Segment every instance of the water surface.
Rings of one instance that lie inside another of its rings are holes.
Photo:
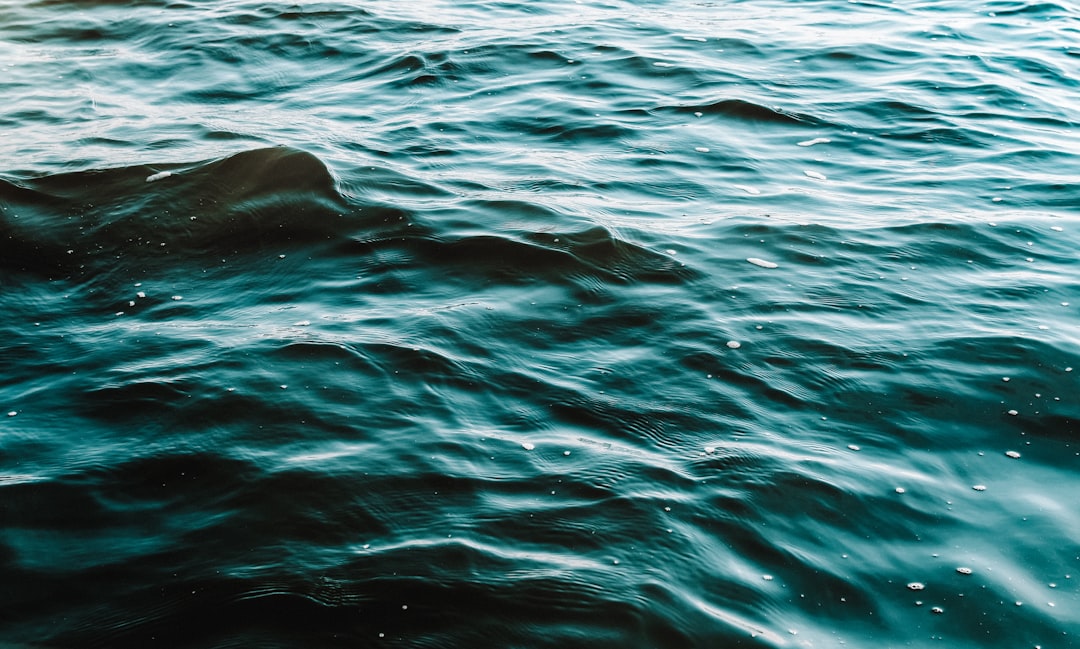
[[[0,599],[0,638],[11,647],[916,647],[1074,646],[1080,629],[1080,370],[1080,207],[1079,12],[1068,3],[654,2],[421,3],[77,2],[52,0],[0,6],[0,262]]]

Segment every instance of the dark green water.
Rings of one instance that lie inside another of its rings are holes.
[[[1080,12],[1069,2],[777,2],[287,3],[40,1],[0,5],[0,468],[0,647],[1045,647],[1080,647],[1080,126]]]

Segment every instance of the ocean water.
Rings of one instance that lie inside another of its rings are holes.
[[[0,572],[0,647],[135,647],[641,647],[1080,647],[1080,9],[1072,2],[564,0],[485,2],[36,1],[0,3]]]

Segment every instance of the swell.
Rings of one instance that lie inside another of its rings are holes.
[[[35,178],[0,181],[0,255],[4,270],[61,276],[86,272],[87,265],[103,272],[118,262],[133,265],[211,257],[333,240],[348,235],[347,208],[327,167],[316,157],[296,149],[282,147],[244,152],[215,161],[191,164],[146,165],[60,174]]]

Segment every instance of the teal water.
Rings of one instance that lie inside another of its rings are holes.
[[[1080,647],[1080,131],[1080,11],[1067,2],[647,2],[422,2],[44,2],[0,6],[0,333],[0,647]]]

